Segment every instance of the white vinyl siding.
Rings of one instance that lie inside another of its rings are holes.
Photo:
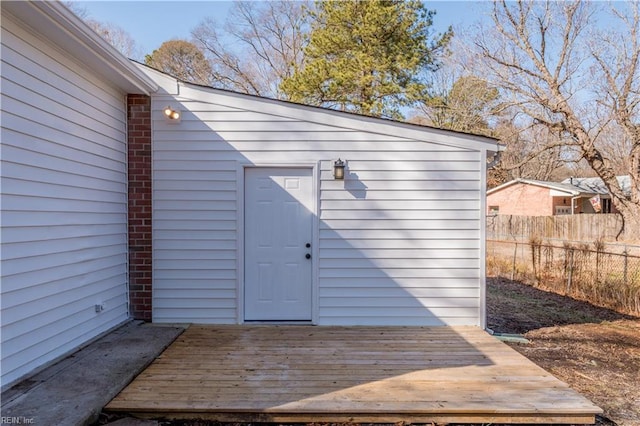
[[[2,215],[2,271],[2,385],[5,386],[128,319],[127,282],[126,94],[95,76],[93,72],[62,53],[57,46],[33,36],[31,32],[3,15],[2,30]],[[105,304],[105,310],[98,314],[94,310],[97,303]]]
[[[480,301],[480,214],[478,210],[480,199],[480,165],[478,153],[451,148],[445,151],[413,151],[413,159],[405,161],[385,161],[389,156],[370,151],[356,156],[349,163],[350,174],[359,178],[342,182],[333,180],[330,162],[323,164],[320,198],[320,321],[324,324],[374,324],[409,325],[478,324]],[[422,142],[427,150],[432,144]]]
[[[163,322],[237,323],[240,287],[238,269],[242,255],[238,214],[242,194],[241,165],[306,164],[319,166],[318,197],[319,203],[317,265],[317,324],[435,325],[454,324],[480,325],[482,276],[481,245],[482,150],[452,146],[430,140],[429,130],[424,130],[422,141],[394,135],[392,122],[387,134],[352,129],[342,124],[333,126],[330,115],[324,123],[287,116],[281,109],[296,109],[296,105],[279,106],[276,113],[270,103],[244,97],[237,103],[238,96],[181,86],[179,96],[153,96],[153,198],[154,280],[153,321]],[[169,103],[180,106],[183,116],[179,125],[164,122],[161,109]],[[349,163],[345,181],[334,181],[332,167],[338,156]]]

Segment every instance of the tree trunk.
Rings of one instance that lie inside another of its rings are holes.
[[[636,205],[622,205],[618,207],[623,219],[623,227],[620,233],[617,237],[617,239],[640,241],[640,206]]]

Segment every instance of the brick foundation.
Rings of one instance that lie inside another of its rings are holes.
[[[152,317],[152,187],[151,172],[152,168],[151,159],[151,100],[149,96],[129,94],[127,98],[128,156],[128,216],[129,278],[130,315],[135,319],[151,321]]]

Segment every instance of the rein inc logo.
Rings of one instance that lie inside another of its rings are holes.
[[[35,424],[34,418],[30,417],[32,418],[21,416],[4,416],[0,417],[0,424],[4,424],[23,425]]]

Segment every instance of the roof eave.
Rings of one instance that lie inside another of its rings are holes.
[[[536,186],[563,192],[575,197],[578,196],[589,195],[585,193],[577,190],[573,191],[569,189],[556,186],[553,182],[547,182],[528,180],[530,179],[517,178],[491,189],[487,191],[487,196],[493,193],[501,190],[509,186],[520,183],[523,184]]]
[[[154,81],[142,72],[123,55],[98,35],[84,22],[59,2],[39,1],[2,1],[3,14],[7,11],[47,39],[64,48],[67,52],[105,78],[128,93],[143,94],[147,95],[156,91],[158,87]]]

